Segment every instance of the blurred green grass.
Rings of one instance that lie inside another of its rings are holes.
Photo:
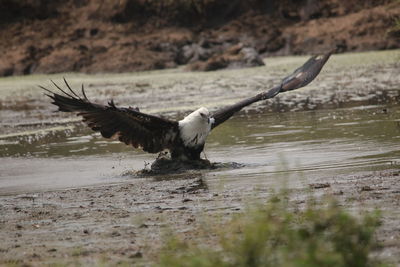
[[[205,245],[204,242],[186,241],[181,240],[177,234],[170,235],[160,257],[159,266],[202,266],[206,267],[213,266],[358,266],[386,266],[383,262],[371,256],[371,252],[380,246],[373,235],[380,224],[379,212],[356,216],[349,213],[334,200],[330,199],[323,203],[318,204],[312,199],[308,200],[304,208],[300,209],[290,202],[288,194],[284,192],[272,196],[267,203],[250,209],[246,212],[238,215],[220,229],[208,234],[212,236],[216,236],[219,241],[216,248]]]

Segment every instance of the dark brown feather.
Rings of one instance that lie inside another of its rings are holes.
[[[59,107],[59,111],[68,112],[76,112],[83,117],[83,121],[93,130],[101,133],[103,137],[108,138],[115,136],[123,143],[136,147],[141,147],[144,151],[152,153],[160,152],[165,149],[171,149],[177,141],[179,129],[178,122],[139,112],[138,110],[131,108],[118,108],[112,100],[106,105],[101,105],[93,103],[89,101],[82,85],[82,97],[75,93],[64,78],[64,81],[70,93],[68,93],[53,82],[56,88],[60,90],[62,94],[55,93],[43,87],[42,88],[51,94],[45,94],[53,100],[53,104]]]
[[[212,116],[216,120],[212,127],[213,129],[228,119],[243,108],[253,103],[275,97],[279,93],[297,89],[305,86],[311,82],[319,73],[329,58],[332,52],[327,53],[322,55],[317,55],[312,57],[305,63],[301,67],[297,69],[290,75],[284,78],[280,84],[265,92],[260,93],[255,96],[248,98],[230,106],[228,106],[216,111]]]

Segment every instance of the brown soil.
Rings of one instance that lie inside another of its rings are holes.
[[[149,265],[157,260],[166,235],[171,229],[178,232],[179,236],[187,240],[199,240],[212,246],[218,240],[206,231],[221,226],[231,215],[244,210],[250,198],[262,201],[271,194],[272,184],[256,188],[249,186],[237,190],[213,185],[209,186],[202,178],[202,173],[186,174],[180,179],[163,181],[147,179],[142,181],[135,179],[130,183],[30,194],[0,197],[0,237],[2,241],[0,247],[0,265],[21,266],[41,266],[45,264],[97,266],[102,265],[130,264]],[[302,189],[292,189],[294,203],[301,207],[309,195],[307,188],[315,195],[331,195],[340,200],[341,204],[349,210],[383,208],[382,224],[377,235],[384,248],[375,252],[381,257],[398,264],[400,259],[398,221],[400,200],[399,195],[398,171],[392,170],[365,174],[360,173],[348,176],[324,177],[311,184],[304,184]]]
[[[254,49],[263,56],[313,53],[339,46],[341,51],[353,51],[400,48],[399,31],[394,29],[395,21],[400,15],[400,5],[398,1],[388,0],[371,1],[357,0],[344,1],[340,0],[267,1],[254,0],[248,1],[163,1],[141,0],[106,1],[64,1],[0,0],[0,50],[1,54],[0,69],[0,76],[5,76],[35,73],[51,73],[75,71],[92,73],[105,72],[123,72],[170,68],[189,63],[195,65],[191,69],[208,70],[214,67],[198,67],[201,62],[217,57],[212,63],[221,65],[220,54],[232,46],[240,44]],[[222,67],[230,66],[223,62]]]

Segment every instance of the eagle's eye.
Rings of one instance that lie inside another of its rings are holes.
[[[204,118],[206,118],[206,115],[204,113],[200,113],[200,115]]]

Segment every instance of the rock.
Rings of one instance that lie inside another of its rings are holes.
[[[197,62],[188,66],[187,65],[187,69],[193,71],[210,71],[227,68],[232,69],[260,66],[265,65],[261,57],[255,48],[249,46],[245,46],[241,43],[239,43],[230,47],[222,53],[210,57],[207,61],[203,62]]]
[[[242,56],[241,60],[242,64],[237,67],[248,67],[261,66],[265,65],[261,57],[257,51],[252,47],[243,47],[239,52]]]
[[[208,49],[204,48],[198,44],[189,44],[191,45],[186,45],[179,51],[177,55],[176,62],[179,64],[185,64],[195,62],[199,60],[207,60],[212,54],[212,52]]]

